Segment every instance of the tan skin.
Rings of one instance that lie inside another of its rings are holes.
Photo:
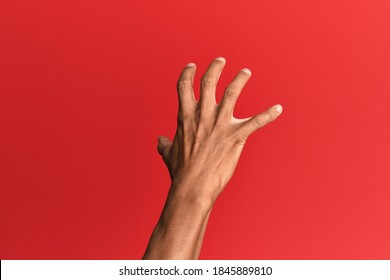
[[[143,259],[198,259],[209,216],[215,201],[232,177],[243,148],[248,138],[252,133],[276,119],[282,111],[282,107],[278,104],[255,116],[244,119],[237,119],[233,117],[233,111],[237,100],[243,88],[251,76],[251,72],[245,68],[240,71],[226,88],[221,102],[217,105],[215,94],[218,80],[226,63],[225,59],[220,57],[212,61],[201,80],[200,98],[199,102],[195,101],[193,86],[196,65],[191,63],[183,69],[177,84],[177,90],[179,98],[178,123],[176,132],[173,142],[163,135],[158,138],[158,151],[162,157],[169,171],[171,179],[171,185],[165,205],[160,218],[152,234]]]

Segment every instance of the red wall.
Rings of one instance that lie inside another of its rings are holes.
[[[253,73],[236,106],[235,117],[242,118],[252,116],[277,103],[283,104],[284,111],[278,120],[252,135],[246,145],[234,176],[216,203],[209,222],[201,255],[201,259],[390,259],[390,114],[390,0],[205,1],[140,1],[122,0],[110,1],[82,0],[50,1],[1,0],[0,8],[0,259],[140,259],[164,204],[169,184],[169,175],[156,149],[158,135],[174,136],[177,110],[176,82],[183,67],[190,62],[197,63],[196,88],[198,94],[200,78],[214,57],[223,56],[228,60],[219,82],[217,101],[222,96],[223,90],[241,68],[248,67]]]

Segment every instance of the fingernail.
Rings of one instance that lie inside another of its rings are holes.
[[[283,109],[281,105],[279,103],[278,105],[274,105],[276,106],[274,107],[277,112],[280,113],[281,113]]]
[[[185,66],[188,67],[194,67],[197,66],[193,63],[189,63]]]
[[[244,68],[240,70],[250,75],[252,74],[250,70],[248,68]]]
[[[227,60],[223,57],[218,57],[214,59],[220,61],[221,61],[225,63],[226,61]]]

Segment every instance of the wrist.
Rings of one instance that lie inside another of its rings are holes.
[[[211,196],[198,191],[196,189],[193,185],[172,184],[170,188],[166,202],[163,211],[161,218],[162,218],[164,222],[165,219],[170,219],[174,216],[181,216],[185,215],[189,218],[196,219],[203,219],[211,209],[214,203],[214,201]]]
[[[199,178],[175,178],[172,182],[169,192],[167,201],[171,200],[195,207],[199,209],[207,212],[210,210],[219,194],[220,190],[222,189],[217,181],[213,178],[204,178],[203,176],[199,176]]]

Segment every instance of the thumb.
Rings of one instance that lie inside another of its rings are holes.
[[[170,148],[172,144],[172,141],[168,138],[164,136],[159,136],[158,139],[158,147],[157,147],[159,154],[165,158],[168,156]]]

